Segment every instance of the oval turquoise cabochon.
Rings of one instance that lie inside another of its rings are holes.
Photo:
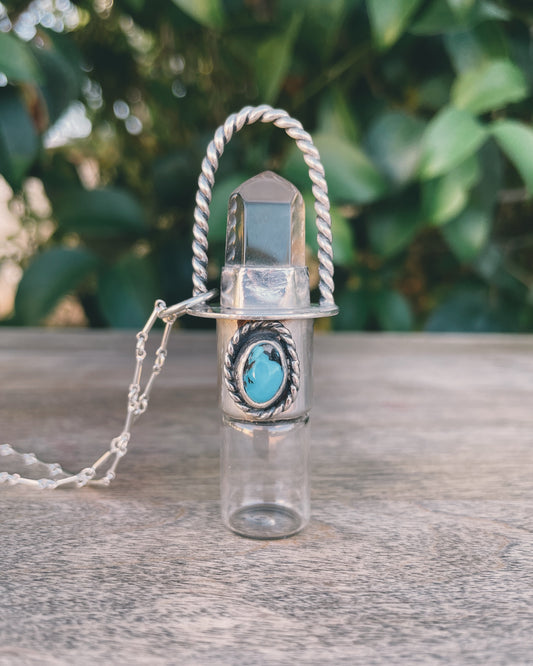
[[[248,397],[254,402],[258,404],[265,404],[273,400],[282,385],[285,375],[284,370],[278,349],[273,344],[264,341],[257,343],[252,347],[244,365],[243,374],[243,387]]]

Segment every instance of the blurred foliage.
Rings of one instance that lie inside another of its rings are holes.
[[[214,130],[228,114],[248,104],[271,103],[286,109],[312,133],[323,160],[331,196],[336,272],[336,297],[342,312],[330,323],[335,329],[463,331],[533,331],[533,231],[531,227],[533,184],[533,140],[531,100],[533,77],[533,6],[526,0],[121,0],[38,0],[6,2],[0,21],[0,171],[13,190],[13,199],[24,206],[23,220],[41,221],[25,192],[28,177],[40,179],[51,205],[54,231],[24,268],[12,317],[5,324],[41,323],[65,294],[76,293],[91,326],[140,326],[157,296],[172,304],[191,293],[190,243],[196,181],[205,148]],[[307,203],[308,246],[316,253],[310,186],[304,161],[284,133],[271,126],[249,127],[232,141],[221,161],[211,210],[210,277],[215,285],[223,252],[227,197],[241,181],[267,168],[279,172],[300,187]],[[92,129],[84,139],[56,140],[73,109]]]

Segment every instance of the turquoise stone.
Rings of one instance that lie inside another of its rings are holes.
[[[269,402],[275,397],[283,383],[285,375],[279,352],[273,345],[267,342],[263,342],[255,345],[250,352],[243,369],[243,384],[245,392],[252,401],[259,404],[264,404]]]

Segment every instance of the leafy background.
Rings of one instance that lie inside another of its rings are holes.
[[[531,226],[533,183],[533,141],[531,101],[533,7],[526,0],[153,0],[40,0],[0,4],[0,171],[10,187],[11,206],[31,240],[30,252],[16,257],[23,270],[12,313],[1,323],[19,325],[50,323],[67,295],[88,326],[139,327],[158,296],[171,303],[191,294],[190,246],[194,193],[202,156],[213,132],[228,114],[248,104],[270,103],[288,110],[312,133],[323,160],[331,196],[339,316],[323,324],[338,329],[515,332],[533,331],[533,233]],[[272,127],[249,127],[230,143],[220,165],[211,209],[210,280],[216,285],[223,252],[227,199],[232,190],[245,179],[269,167],[300,187],[307,201],[309,258],[313,287],[317,285],[311,193],[304,161],[284,133]],[[32,195],[37,183],[45,206]]]

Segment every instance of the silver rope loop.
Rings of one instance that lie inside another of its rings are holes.
[[[246,125],[250,125],[256,122],[271,123],[283,130],[293,139],[303,155],[304,160],[309,169],[309,176],[313,184],[312,189],[315,200],[315,205],[318,246],[320,305],[330,306],[334,304],[333,296],[334,286],[333,275],[334,271],[332,245],[330,206],[324,169],[318,152],[309,133],[304,130],[300,122],[281,109],[275,109],[268,105],[261,105],[256,107],[246,106],[237,113],[231,114],[215,132],[214,137],[208,146],[198,181],[193,231],[193,295],[198,295],[207,292],[208,238],[210,206],[216,171],[225,147],[235,133],[239,131]]]

